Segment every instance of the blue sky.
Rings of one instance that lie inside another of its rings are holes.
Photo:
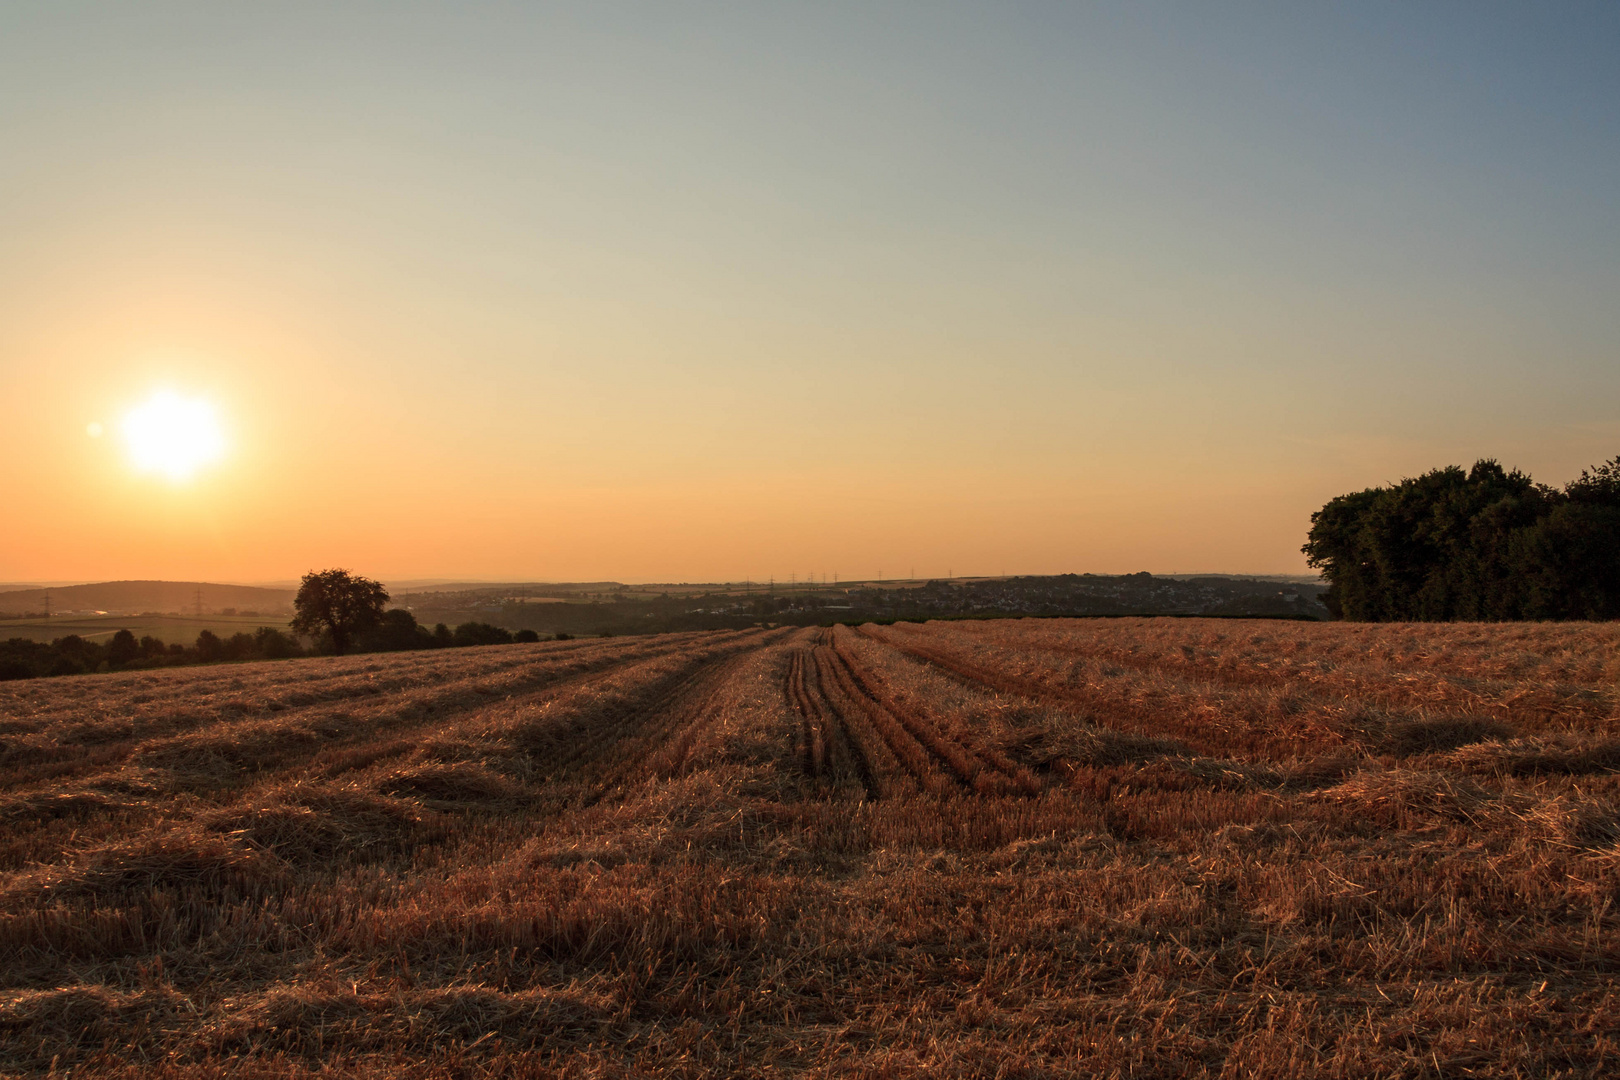
[[[0,5],[0,386],[10,415],[1,451],[39,463],[0,494],[41,524],[0,564],[0,577],[186,576],[281,577],[336,560],[384,573],[683,580],[822,570],[856,576],[911,562],[928,571],[1295,570],[1310,512],[1336,493],[1490,455],[1556,484],[1620,451],[1620,129],[1620,10],[1611,5],[589,5]],[[215,475],[178,489],[129,474],[113,441],[83,434],[159,386],[208,397],[224,416],[235,450]]]

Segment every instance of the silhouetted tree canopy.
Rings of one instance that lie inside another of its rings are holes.
[[[512,632],[488,623],[472,621],[456,626],[453,636],[453,644],[457,646],[470,646],[513,643],[514,638]]]
[[[199,660],[203,662],[213,662],[225,657],[225,642],[210,630],[204,629],[199,634],[195,643],[196,652]]]
[[[356,634],[378,626],[390,595],[380,583],[351,573],[343,568],[305,574],[294,602],[296,614],[290,626],[299,633],[325,637],[334,653],[341,655],[348,650]]]
[[[107,647],[106,658],[110,666],[118,667],[128,663],[141,655],[141,647],[133,633],[127,629],[120,629],[114,634]]]
[[[259,627],[252,636],[242,631],[225,640],[210,630],[201,631],[193,645],[167,644],[150,634],[137,640],[129,629],[118,630],[104,646],[72,634],[45,644],[21,637],[0,641],[0,681],[48,676],[74,675],[113,670],[134,670],[226,660],[277,659],[303,655],[296,639],[272,627]]]
[[[259,627],[254,636],[255,649],[258,654],[268,659],[279,659],[299,655],[302,651],[296,639],[271,627]]]
[[[255,637],[245,632],[237,632],[223,642],[224,655],[226,659],[235,660],[244,660],[253,659],[257,651]]]
[[[1452,465],[1397,484],[1336,497],[1312,516],[1312,527],[1303,549],[1311,566],[1321,569],[1330,586],[1321,599],[1337,616],[1356,621],[1428,620],[1610,619],[1620,617],[1620,461],[1620,457],[1584,473],[1561,492],[1485,459],[1467,471]]]
[[[357,639],[358,647],[365,651],[398,651],[433,647],[435,643],[431,633],[419,625],[411,612],[400,607],[384,612],[376,625],[363,633]]]

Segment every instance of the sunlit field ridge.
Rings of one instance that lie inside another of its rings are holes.
[[[1617,1064],[1620,629],[1613,624],[1388,625],[1125,619],[992,621],[699,633],[201,667],[0,685],[0,1069],[85,1076],[283,1075],[295,1066],[361,1076],[1073,1076],[1603,1076]]]

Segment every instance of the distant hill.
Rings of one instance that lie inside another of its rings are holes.
[[[396,601],[402,601],[407,592],[414,595],[441,593],[479,593],[491,595],[572,595],[582,593],[610,592],[627,587],[621,583],[612,581],[589,582],[507,582],[437,579],[424,581],[384,582],[385,586]]]
[[[169,612],[193,612],[199,599],[204,613],[218,613],[227,608],[266,613],[279,613],[291,610],[295,590],[197,582],[145,581],[117,581],[48,588],[33,588],[0,592],[0,614],[17,615],[44,610],[48,592],[50,611],[58,613],[81,611],[105,611],[110,613]]]
[[[88,584],[82,578],[73,580],[51,581],[42,581],[36,580],[30,581],[8,582],[0,581],[0,593],[41,589],[53,589],[84,584]]]

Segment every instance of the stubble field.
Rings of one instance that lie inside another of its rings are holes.
[[[1620,1070],[1620,687],[1620,627],[1605,625],[1416,626],[1123,619],[971,622],[690,634],[207,667],[0,684],[0,1073],[67,1076],[357,1075],[362,1076],[1604,1076]]]

